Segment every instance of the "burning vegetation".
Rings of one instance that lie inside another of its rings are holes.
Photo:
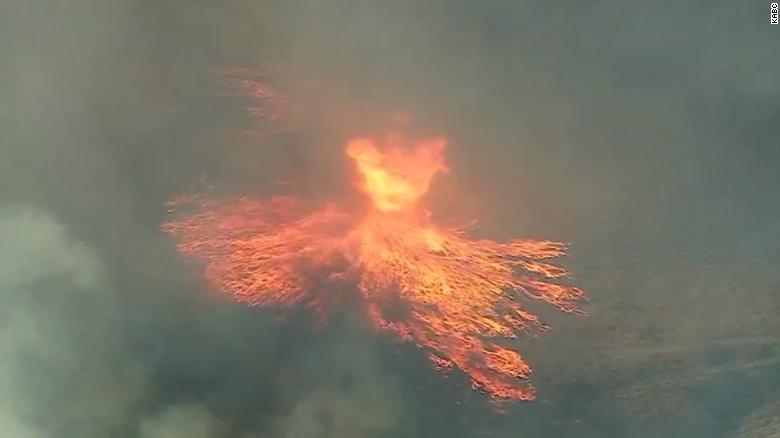
[[[436,174],[448,171],[444,155],[447,144],[446,138],[411,140],[393,136],[383,143],[363,137],[347,141],[345,155],[354,163],[356,187],[365,195],[365,207],[358,212],[333,204],[315,206],[293,197],[215,199],[199,196],[176,197],[169,203],[174,216],[162,228],[175,238],[181,254],[203,260],[208,281],[240,302],[252,305],[282,307],[307,306],[324,316],[339,302],[319,287],[330,282],[353,284],[365,315],[377,329],[425,348],[435,368],[456,368],[468,375],[475,389],[483,390],[497,401],[534,399],[535,391],[528,379],[532,369],[519,353],[499,341],[518,337],[519,333],[546,328],[537,316],[523,306],[524,299],[541,300],[567,313],[580,313],[577,304],[584,295],[580,289],[554,281],[567,275],[567,271],[544,260],[564,256],[566,247],[560,242],[517,239],[503,243],[469,238],[464,228],[439,225],[425,209],[422,202]]]

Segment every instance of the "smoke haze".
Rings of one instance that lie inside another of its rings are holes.
[[[780,29],[770,25],[766,2],[650,2],[428,1],[68,1],[5,0],[0,6],[0,437],[276,438],[581,436],[586,437],[760,437],[780,415],[780,231],[780,146],[777,137],[780,120]],[[435,182],[429,202],[436,215],[456,223],[478,218],[478,234],[500,240],[524,236],[572,242],[573,255],[564,261],[588,295],[587,318],[567,318],[539,309],[555,329],[543,336],[517,341],[534,370],[539,401],[511,405],[497,414],[461,373],[442,375],[429,367],[422,351],[373,333],[357,316],[345,311],[321,328],[303,312],[279,321],[274,311],[232,304],[201,283],[199,268],[181,259],[159,225],[167,219],[165,201],[175,194],[204,191],[264,196],[282,191],[322,200],[344,196],[350,189],[342,150],[347,137],[382,132],[400,112],[411,115],[413,129],[449,138],[449,173]],[[281,132],[246,111],[248,102],[226,89],[214,72],[231,65],[252,68],[289,101],[290,131]]]

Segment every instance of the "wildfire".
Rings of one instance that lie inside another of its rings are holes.
[[[369,139],[353,139],[346,144],[346,155],[354,161],[358,176],[357,185],[370,201],[367,211],[356,216],[333,205],[313,209],[294,198],[212,200],[198,197],[171,200],[173,210],[195,207],[163,225],[163,229],[178,239],[181,253],[205,260],[207,279],[237,300],[254,305],[287,307],[306,304],[324,313],[335,303],[317,287],[326,271],[326,281],[355,283],[365,314],[377,328],[426,348],[435,368],[458,368],[469,376],[474,387],[490,394],[496,400],[532,400],[536,393],[528,378],[532,370],[519,353],[499,341],[514,338],[521,332],[546,327],[535,314],[523,308],[521,297],[544,301],[567,313],[579,313],[577,302],[584,296],[579,288],[553,282],[568,272],[542,260],[565,255],[565,245],[554,241],[514,240],[504,243],[470,239],[463,228],[437,225],[420,203],[437,173],[448,171],[444,161],[445,138],[437,138],[406,144],[403,139],[393,138],[381,145]]]
[[[377,209],[384,213],[413,209],[417,207],[416,203],[429,189],[430,183],[436,173],[447,170],[444,161],[443,151],[446,145],[446,140],[442,138],[419,142],[410,152],[397,145],[391,146],[386,152],[380,152],[370,139],[353,139],[347,145],[346,152],[355,162],[363,178],[359,185],[364,193],[368,195]]]
[[[291,131],[290,108],[290,102],[287,96],[279,93],[262,80],[262,72],[250,69],[238,67],[221,68],[216,71],[221,83],[228,89],[236,92],[251,103],[248,110],[257,120],[267,123],[274,131],[281,132]]]

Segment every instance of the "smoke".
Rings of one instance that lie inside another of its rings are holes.
[[[35,437],[62,436],[106,436],[122,429],[144,395],[145,383],[143,371],[119,344],[117,329],[111,322],[117,310],[102,292],[107,286],[103,268],[94,251],[84,244],[73,239],[55,219],[43,212],[25,207],[9,207],[0,217],[0,239],[3,243],[0,253],[0,351],[1,412],[3,436]]]
[[[224,436],[225,426],[209,412],[200,406],[174,406],[155,416],[144,420],[140,425],[140,438],[166,438],[173,437],[212,438]]]
[[[397,382],[387,376],[387,367],[376,363],[371,347],[366,345],[366,341],[342,335],[339,343],[327,343],[328,352],[321,349],[306,351],[305,363],[318,362],[320,371],[315,377],[294,378],[296,387],[293,392],[310,387],[305,396],[296,402],[291,412],[279,421],[275,435],[279,438],[310,438],[317,437],[332,438],[341,437],[346,438],[392,436],[399,433],[403,415],[402,399]]]
[[[718,1],[699,4],[598,2],[338,1],[263,1],[257,2],[77,0],[62,3],[9,0],[0,10],[0,435],[16,437],[364,437],[652,436],[717,437],[734,433],[780,391],[777,218],[780,213],[776,128],[780,121],[776,28],[769,26],[767,3]],[[428,368],[415,346],[393,344],[347,316],[324,326],[297,314],[279,322],[277,313],[231,304],[199,282],[199,267],[182,262],[159,226],[166,218],[164,201],[174,194],[203,191],[264,196],[287,190],[301,197],[336,198],[348,189],[342,153],[345,138],[382,133],[398,110],[411,114],[413,129],[449,138],[448,176],[434,183],[429,200],[436,216],[460,224],[479,217],[478,233],[494,239],[521,236],[572,241],[571,271],[590,296],[589,317],[574,321],[543,314],[556,330],[540,338],[519,340],[534,369],[540,402],[509,407],[504,415],[495,414],[461,374],[444,377]],[[261,130],[244,102],[225,91],[214,72],[230,66],[253,68],[290,103],[291,132]]]
[[[29,437],[78,436],[84,437],[113,436],[122,433],[138,434],[141,438],[216,437],[236,436],[236,429],[199,404],[171,404],[149,412],[143,405],[153,404],[148,371],[124,349],[116,313],[121,311],[111,299],[106,272],[94,249],[75,239],[48,213],[31,207],[11,206],[0,217],[0,238],[4,244],[0,253],[0,297],[2,305],[0,315],[0,369],[2,436]],[[394,429],[401,409],[397,384],[380,371],[383,367],[375,362],[372,346],[366,337],[340,333],[332,342],[304,349],[288,364],[298,372],[282,375],[279,383],[290,388],[297,398],[291,401],[291,411],[277,419],[269,436],[281,438],[375,436]]]

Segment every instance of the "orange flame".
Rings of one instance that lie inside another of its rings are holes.
[[[349,140],[346,150],[360,174],[359,188],[369,197],[373,205],[363,217],[356,218],[331,205],[312,211],[291,197],[260,200],[245,198],[224,201],[196,200],[196,210],[163,225],[164,230],[179,239],[179,251],[206,261],[206,278],[239,301],[255,305],[291,306],[306,303],[323,312],[333,303],[314,286],[322,279],[311,273],[329,271],[328,281],[351,281],[356,284],[367,316],[376,327],[428,349],[435,368],[458,368],[469,376],[474,387],[489,393],[495,400],[532,400],[536,392],[528,380],[531,368],[517,351],[498,343],[501,339],[516,338],[518,332],[546,328],[535,314],[525,309],[519,300],[523,297],[544,301],[567,313],[580,313],[576,303],[584,296],[580,289],[550,281],[568,274],[565,270],[541,260],[565,255],[565,245],[551,241],[513,240],[506,243],[469,239],[463,229],[436,225],[418,202],[427,193],[434,175],[447,170],[444,160],[445,138],[418,141],[411,149],[403,149],[400,138],[380,147],[368,139]],[[170,204],[175,207],[193,202],[174,200]]]
[[[376,208],[383,212],[390,212],[404,210],[415,207],[417,200],[426,193],[435,174],[445,170],[443,151],[446,145],[446,139],[440,138],[418,142],[415,148],[408,151],[396,145],[391,146],[380,152],[370,139],[361,138],[349,141],[346,149],[347,155],[353,159],[363,177],[360,187],[371,199]]]

